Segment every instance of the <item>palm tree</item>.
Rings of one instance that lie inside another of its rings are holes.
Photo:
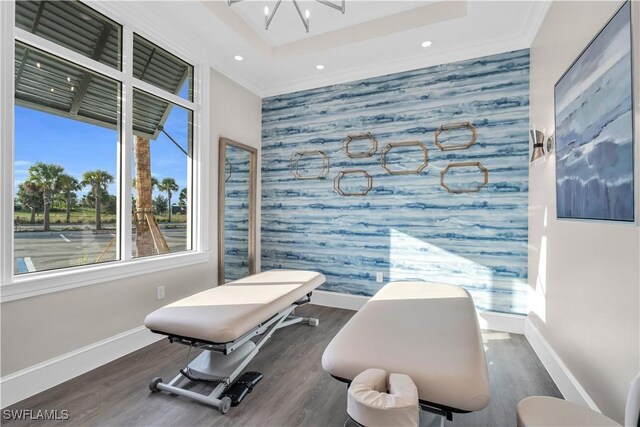
[[[181,210],[183,214],[186,210],[187,206],[187,188],[184,188],[180,191],[179,196],[179,205],[181,209]]]
[[[35,223],[36,210],[42,207],[42,195],[39,191],[36,184],[28,180],[23,182],[19,186],[17,195],[19,203],[25,208],[30,210],[30,223],[33,224]]]
[[[100,202],[102,197],[102,193],[107,190],[108,185],[114,182],[114,177],[106,171],[97,169],[99,170],[88,171],[83,174],[83,178],[81,184],[83,186],[90,186],[95,200],[96,220],[96,230],[101,230],[101,211]]]
[[[152,176],[151,179],[151,190],[153,190],[153,187],[157,187],[159,184],[159,182],[157,178]],[[132,187],[135,188],[136,186],[136,177],[132,178]]]
[[[155,218],[153,215],[153,207],[152,200],[153,186],[151,172],[150,139],[135,134],[134,141],[135,179],[136,203],[135,209],[136,245],[136,256],[140,257],[154,255],[154,249],[157,247],[152,228],[156,226]]]
[[[161,254],[170,252],[169,247],[158,225],[153,213],[151,165],[150,144],[150,138],[135,135],[134,140],[134,152],[136,187],[136,208],[135,212],[136,230],[136,256],[140,257],[145,256],[153,255],[154,253]]]
[[[136,212],[139,207],[137,205],[137,201],[136,197],[132,194],[132,214],[136,215],[135,214]],[[152,195],[153,189],[153,188],[157,186],[159,182],[158,182],[157,178],[151,176],[151,185],[150,190]],[[133,190],[137,190],[137,182],[136,177],[132,178],[132,188]]]
[[[163,179],[157,186],[158,190],[162,191],[167,193],[168,218],[168,222],[171,222],[172,218],[172,198],[173,192],[178,191],[179,187],[173,178],[168,177]]]
[[[66,174],[62,174],[60,177],[60,190],[65,201],[66,209],[66,223],[69,224],[70,222],[71,205],[75,196],[75,192],[81,189],[82,187],[79,182],[76,178],[70,175]]]
[[[43,226],[43,231],[49,231],[50,227],[49,214],[53,195],[60,190],[60,178],[63,173],[64,169],[62,166],[40,162],[37,162],[29,168],[27,180],[33,183],[41,193],[43,198]]]

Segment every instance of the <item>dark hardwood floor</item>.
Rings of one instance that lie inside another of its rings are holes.
[[[342,426],[346,418],[346,386],[333,379],[321,369],[321,357],[324,349],[331,339],[355,312],[312,305],[307,305],[298,309],[296,314],[320,318],[320,326],[296,325],[277,331],[247,368],[263,372],[264,378],[240,406],[233,408],[225,416],[212,408],[184,398],[162,393],[151,393],[148,388],[149,380],[157,375],[168,381],[184,366],[187,355],[187,347],[163,340],[16,404],[7,409],[68,409],[70,417],[67,421],[36,421],[29,423],[22,421],[2,421],[3,426],[229,426]],[[515,408],[518,400],[530,395],[562,396],[523,336],[499,332],[483,331],[491,386],[491,404],[484,410],[469,414],[454,415],[453,422],[447,422],[445,426],[516,426]]]

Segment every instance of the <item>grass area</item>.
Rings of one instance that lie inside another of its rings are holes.
[[[84,207],[77,207],[71,210],[70,221],[71,224],[91,224],[95,223],[95,209]],[[61,224],[66,223],[66,210],[52,209],[50,213],[50,224]],[[27,224],[30,219],[30,212],[18,210],[14,212],[14,219],[16,223],[20,223]],[[116,223],[116,215],[102,212],[101,217],[103,224]],[[187,216],[184,214],[172,214],[172,223],[185,223]],[[168,222],[168,214],[156,215],[158,222]],[[43,223],[43,215],[41,211],[36,214],[36,223]]]
[[[172,214],[172,223],[186,223],[187,221],[187,215],[185,214]],[[157,220],[160,222],[167,222],[168,220],[168,216],[169,215],[166,214],[162,215],[156,215]]]

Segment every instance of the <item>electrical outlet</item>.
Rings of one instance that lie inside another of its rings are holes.
[[[165,298],[165,286],[161,286],[157,287],[157,300],[161,300]]]
[[[383,272],[377,272],[376,275],[376,282],[381,283],[384,281],[384,276]]]

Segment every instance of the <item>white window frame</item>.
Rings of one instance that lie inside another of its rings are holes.
[[[167,32],[155,30],[142,20],[127,13],[126,2],[87,2],[88,6],[108,17],[122,26],[122,72],[15,26],[15,1],[0,1],[0,104],[0,206],[4,206],[0,215],[0,303],[68,289],[116,280],[210,261],[209,204],[208,184],[210,175],[209,160],[209,94],[210,68],[182,46],[175,46]],[[117,244],[119,260],[101,264],[89,265],[18,275],[13,274],[14,258],[13,248],[14,236],[13,188],[14,182],[14,71],[15,41],[21,41],[29,45],[120,82],[122,93],[121,103],[122,113],[118,145],[119,208],[117,218],[118,229]],[[183,252],[133,259],[132,229],[131,182],[132,156],[123,154],[132,152],[133,131],[131,120],[134,88],[141,90],[193,111],[193,130],[192,155],[188,162],[188,170],[190,178],[189,217],[187,221],[187,235],[191,240],[191,249]],[[193,103],[133,77],[133,32],[193,65]]]

